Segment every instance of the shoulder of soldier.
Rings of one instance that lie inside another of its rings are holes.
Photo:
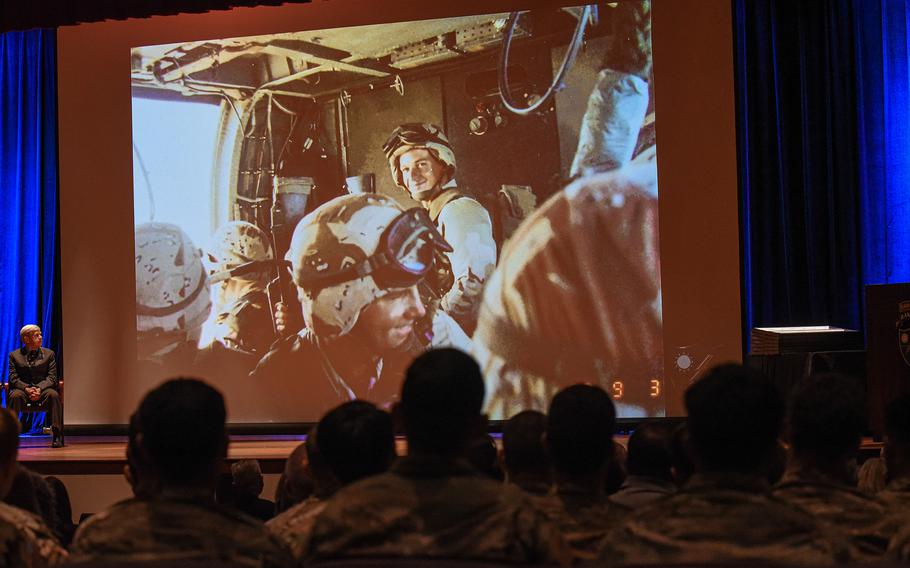
[[[77,550],[81,544],[94,537],[97,532],[106,533],[110,527],[122,527],[121,522],[126,519],[135,519],[140,510],[145,506],[142,500],[131,498],[116,503],[104,510],[93,514],[80,523],[74,536],[72,547]]]
[[[836,511],[845,511],[866,512],[870,515],[878,517],[885,513],[887,507],[881,501],[854,488],[827,483],[819,483],[797,480],[778,484],[773,488],[772,496],[800,507],[815,515],[824,512],[837,514]]]
[[[290,360],[301,360],[313,357],[314,362],[319,349],[317,340],[309,330],[304,330],[297,334],[278,339],[272,344],[271,348],[259,361],[249,375],[253,377],[268,375],[276,370],[285,371]]]
[[[307,550],[311,534],[317,518],[325,508],[327,500],[308,500],[298,504],[266,523],[266,529],[287,548],[295,559],[302,559]]]
[[[444,224],[448,218],[456,217],[461,220],[470,218],[476,221],[489,221],[489,213],[486,207],[476,199],[460,192],[461,194],[444,205],[440,212],[439,221]]]
[[[295,524],[299,519],[313,514],[313,511],[321,511],[324,507],[326,500],[311,496],[303,501],[294,505],[276,516],[265,523],[266,527],[273,531],[281,530],[288,526]]]
[[[0,534],[0,547],[5,543],[8,547],[15,543],[16,548],[26,542],[28,546],[20,548],[26,554],[35,553],[47,564],[55,564],[63,560],[67,555],[49,527],[37,516],[29,512],[4,503],[0,503],[0,524],[4,529]],[[3,552],[0,552],[0,559],[2,559]]]

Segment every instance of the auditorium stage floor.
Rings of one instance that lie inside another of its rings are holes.
[[[35,471],[44,474],[64,475],[71,474],[118,474],[122,472],[125,460],[126,436],[67,436],[65,448],[51,448],[51,436],[23,436],[20,443],[19,460]],[[228,460],[259,459],[263,473],[281,473],[286,459],[293,449],[305,439],[303,435],[231,435]],[[861,453],[864,458],[877,455],[882,444],[866,437],[862,444]],[[405,453],[404,440],[398,439],[398,453]],[[619,443],[625,443],[624,436]]]
[[[64,448],[51,448],[51,436],[24,436],[21,440],[18,460],[41,474],[110,474],[122,472],[125,462],[126,436],[67,436]],[[281,473],[285,460],[292,450],[304,440],[302,435],[239,435],[231,437],[228,456],[229,460],[258,459],[264,473]]]

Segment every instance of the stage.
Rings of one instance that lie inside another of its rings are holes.
[[[20,442],[19,461],[31,469],[45,475],[80,475],[121,474],[126,461],[126,436],[66,436],[66,446],[52,449],[50,436],[23,436]],[[227,460],[256,459],[260,461],[263,473],[281,474],[287,457],[306,437],[302,435],[231,435]]]

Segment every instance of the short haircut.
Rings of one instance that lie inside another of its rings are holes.
[[[503,461],[506,468],[513,473],[522,472],[540,472],[549,470],[550,464],[542,439],[547,427],[547,417],[544,413],[534,410],[524,410],[503,423],[502,434]]]
[[[345,484],[386,471],[393,461],[395,454],[395,443],[392,419],[390,414],[365,401],[357,400],[344,403],[328,412],[318,423],[316,441],[320,453],[339,481]]]
[[[631,475],[654,477],[672,481],[673,477],[671,469],[673,465],[671,445],[675,424],[665,421],[652,421],[640,425],[629,438],[627,449],[627,471]]]
[[[35,332],[40,332],[40,327],[34,324],[27,324],[20,329],[20,338],[22,343],[26,343],[31,337]]]
[[[693,451],[701,467],[708,470],[759,473],[769,453],[773,450],[779,436],[784,410],[782,398],[773,384],[757,371],[738,364],[726,364],[711,369],[706,376],[688,388],[685,394],[685,403],[688,413],[688,422]]]
[[[578,384],[564,389],[555,395],[549,408],[547,430],[547,445],[554,468],[557,472],[570,475],[581,475],[593,473],[604,466],[613,453],[614,447],[612,438],[616,416],[615,409],[612,399],[602,388],[590,385]]]
[[[223,396],[215,389],[198,379],[179,378],[168,381],[149,392],[142,401],[137,412],[137,426],[142,438],[142,445],[153,466],[164,481],[183,482],[193,480],[206,473],[223,457],[226,449],[225,417],[226,413]]]
[[[416,358],[408,369],[402,389],[400,408],[410,449],[435,454],[447,454],[460,453],[473,433],[473,429],[480,419],[485,392],[481,371],[475,360],[464,352],[452,348],[432,349]]]
[[[695,467],[693,460],[691,442],[691,438],[688,425],[685,421],[675,427],[673,431],[670,444],[672,465],[674,469],[674,481],[679,485],[684,485],[694,473]]]
[[[885,432],[889,439],[889,442],[901,447],[910,447],[910,393],[899,396],[886,405],[885,416]]]
[[[4,465],[16,460],[19,444],[20,424],[15,414],[6,408],[0,408],[0,465]]]
[[[245,460],[240,460],[231,464],[231,474],[233,486],[237,492],[247,495],[253,495],[257,496],[262,492],[263,480],[261,468],[259,461],[255,459],[247,459]]]
[[[808,456],[828,461],[847,457],[858,450],[866,423],[864,393],[857,379],[841,374],[825,373],[808,377],[795,386],[790,396],[788,412],[788,422],[790,441],[796,454],[800,456]]]
[[[314,482],[308,470],[307,465],[308,460],[306,443],[301,443],[292,451],[286,461],[283,474],[284,482],[283,493],[284,491],[284,498],[288,505],[295,504],[301,502],[308,497],[314,492]]]

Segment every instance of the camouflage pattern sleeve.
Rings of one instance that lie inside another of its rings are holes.
[[[37,517],[30,513],[0,502],[0,558],[3,562],[2,566],[19,567],[35,567],[52,566],[62,563],[67,557],[67,552],[62,548],[50,529]]]
[[[286,511],[266,523],[266,528],[273,535],[286,547],[297,561],[301,563],[308,547],[310,538],[317,516],[325,509],[326,501],[311,497]]]
[[[574,558],[573,553],[557,527],[529,502],[527,506],[520,508],[516,516],[517,533],[521,539],[526,539],[523,543],[527,550],[527,556],[530,562],[563,566],[570,566]]]

